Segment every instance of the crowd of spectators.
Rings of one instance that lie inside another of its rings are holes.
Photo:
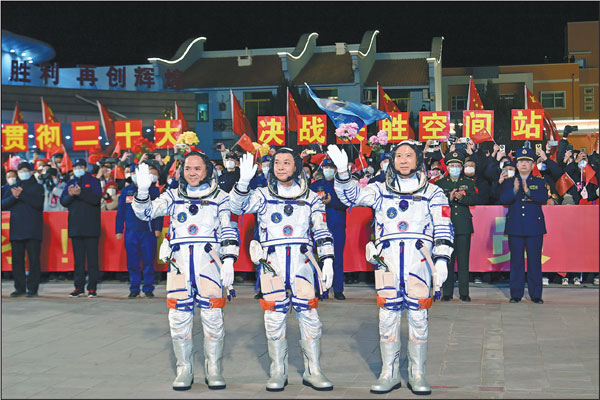
[[[169,188],[176,188],[180,170],[172,165],[180,161],[180,156],[163,157],[158,151],[144,154],[137,161],[130,151],[111,157],[104,157],[95,163],[75,163],[73,169],[62,173],[60,165],[64,154],[58,153],[49,158],[42,158],[42,153],[36,148],[31,155],[31,161],[14,158],[2,172],[2,209],[21,215],[28,212],[14,207],[19,197],[24,201],[33,184],[40,184],[40,189],[36,193],[44,193],[40,211],[68,211],[68,204],[60,199],[65,193],[74,194],[68,186],[68,182],[78,178],[76,169],[80,169],[100,187],[100,199],[96,207],[103,211],[117,210],[120,196],[124,189],[135,182],[135,167],[142,162],[148,163],[158,174],[156,185],[160,193]],[[444,161],[446,154],[459,151],[465,159],[460,176],[473,181],[475,188],[474,205],[500,205],[500,187],[504,180],[515,175],[514,149],[510,152],[505,146],[489,141],[478,144],[460,138],[444,144],[433,141],[423,143],[424,162],[430,182],[434,184],[448,174],[448,167]],[[599,176],[600,157],[596,151],[588,155],[584,148],[574,149],[567,139],[571,129],[567,126],[560,141],[556,143],[547,142],[543,148],[539,144],[526,142],[525,145],[535,149],[536,159],[533,174],[542,177],[546,183],[548,205],[597,205],[599,200],[598,179],[590,181],[589,176],[594,173]],[[383,151],[373,152],[357,164],[350,161],[349,166],[353,177],[362,187],[373,181],[383,181],[390,161],[387,146],[382,146]],[[325,161],[325,149],[316,143],[299,150],[304,163],[304,171],[311,183],[331,181],[333,166]],[[221,154],[221,159],[213,161],[222,190],[229,192],[239,178],[239,160],[244,151],[240,148],[227,149],[219,142],[217,149]],[[581,273],[544,273],[544,286],[550,282],[580,285],[584,279]],[[255,178],[250,185],[252,189],[266,185],[270,155],[275,153],[276,149],[273,145],[268,154],[257,160],[259,167]],[[507,273],[470,273],[470,280],[475,283],[507,281]],[[368,274],[347,272],[345,276],[345,284],[356,283],[360,280],[373,280]],[[574,183],[565,193],[559,193],[556,184],[566,173]],[[323,190],[317,190],[328,207],[341,207],[334,201],[330,206],[331,194]],[[598,285],[598,274],[587,275],[586,280]],[[236,280],[244,279],[252,280],[254,274],[237,274]],[[19,239],[13,236],[11,223],[11,241]],[[38,291],[34,281],[32,293]],[[26,291],[22,285],[17,291]],[[127,279],[121,273],[120,280]]]

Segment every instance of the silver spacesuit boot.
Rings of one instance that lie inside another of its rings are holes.
[[[427,342],[414,342],[409,339],[407,348],[408,362],[408,387],[414,394],[421,395],[426,395],[431,394],[431,389],[426,380],[425,375],[425,365],[427,358]]]
[[[222,364],[221,364],[223,349],[223,339],[219,340],[209,339],[205,337],[204,340],[204,348],[205,364],[204,362],[205,380],[209,389],[215,390],[220,389],[224,389],[226,386],[222,373]]]
[[[282,391],[288,383],[288,350],[287,339],[281,340],[267,340],[268,348],[268,352],[271,359],[270,372],[270,378],[267,383],[266,388],[267,391]]]
[[[372,385],[370,391],[373,393],[382,394],[387,393],[393,390],[401,387],[400,372],[400,341],[388,342],[384,342],[380,342],[380,347],[382,362],[382,368],[381,373],[376,383]]]
[[[333,385],[323,373],[322,373],[319,362],[320,352],[320,340],[300,340],[301,350],[303,354],[305,370],[303,374],[303,385],[310,386],[316,390],[323,391],[333,390]]]
[[[177,375],[172,385],[174,390],[188,390],[190,389],[194,379],[193,366],[193,346],[192,339],[188,339],[186,340],[173,340],[174,353],[177,360]]]

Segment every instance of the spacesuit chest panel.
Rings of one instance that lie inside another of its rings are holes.
[[[375,213],[376,221],[376,238],[381,238],[382,236],[404,234],[408,237],[415,234],[432,236],[431,218],[429,215],[428,200],[423,194],[413,195],[399,195],[388,192],[384,194],[381,205]]]
[[[183,204],[176,204],[182,201],[175,202],[171,218],[170,232],[172,244],[183,242],[217,242],[217,232],[219,225],[217,199],[207,199],[209,200],[196,201],[192,202],[184,200]]]
[[[261,242],[269,241],[279,239],[295,239],[299,238],[308,239],[308,232],[310,225],[310,220],[311,208],[307,198],[294,201],[278,199],[269,196],[264,212],[259,215],[259,230]]]

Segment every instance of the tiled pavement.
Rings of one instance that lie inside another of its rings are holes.
[[[406,346],[402,347],[402,388],[385,395],[371,395],[368,390],[379,374],[380,361],[374,288],[367,286],[346,287],[347,301],[328,300],[320,304],[319,311],[324,327],[321,362],[324,372],[335,384],[333,392],[317,392],[301,384],[302,362],[298,344],[299,334],[295,315],[289,314],[288,331],[290,372],[289,384],[283,393],[269,393],[264,390],[269,364],[261,310],[251,286],[237,286],[238,297],[225,308],[226,344],[223,364],[227,390],[209,391],[204,384],[201,323],[196,315],[194,330],[196,370],[196,382],[189,392],[176,392],[171,389],[175,362],[168,329],[164,284],[157,287],[156,298],[127,300],[128,288],[126,283],[104,283],[99,286],[99,298],[67,298],[73,285],[65,283],[46,283],[41,285],[39,298],[9,298],[13,281],[2,281],[2,398],[321,398],[395,398],[416,397],[404,386],[407,378]],[[544,305],[532,304],[527,297],[520,304],[508,304],[508,287],[481,285],[471,288],[472,302],[435,303],[430,313],[430,334],[427,376],[433,391],[431,398],[599,398],[598,287],[544,288]],[[402,344],[407,340],[407,322],[402,320]]]

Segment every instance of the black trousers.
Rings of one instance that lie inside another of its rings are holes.
[[[98,280],[99,272],[98,251],[99,237],[71,237],[74,259],[74,283],[75,289],[83,290],[85,286],[85,271],[86,259],[87,257],[88,277],[87,290],[96,290]]]
[[[13,273],[15,290],[19,292],[24,292],[37,293],[40,280],[40,263],[41,241],[36,239],[29,239],[25,240],[17,240],[11,241],[12,253],[12,269]],[[29,274],[26,281],[25,262],[25,251],[27,251],[29,262]]]
[[[469,261],[471,241],[471,234],[457,234],[454,238],[454,250],[451,257],[450,263],[448,263],[448,277],[442,286],[442,295],[452,297],[454,290],[454,268],[455,260],[457,263],[457,272],[459,284],[459,296],[469,296]]]

